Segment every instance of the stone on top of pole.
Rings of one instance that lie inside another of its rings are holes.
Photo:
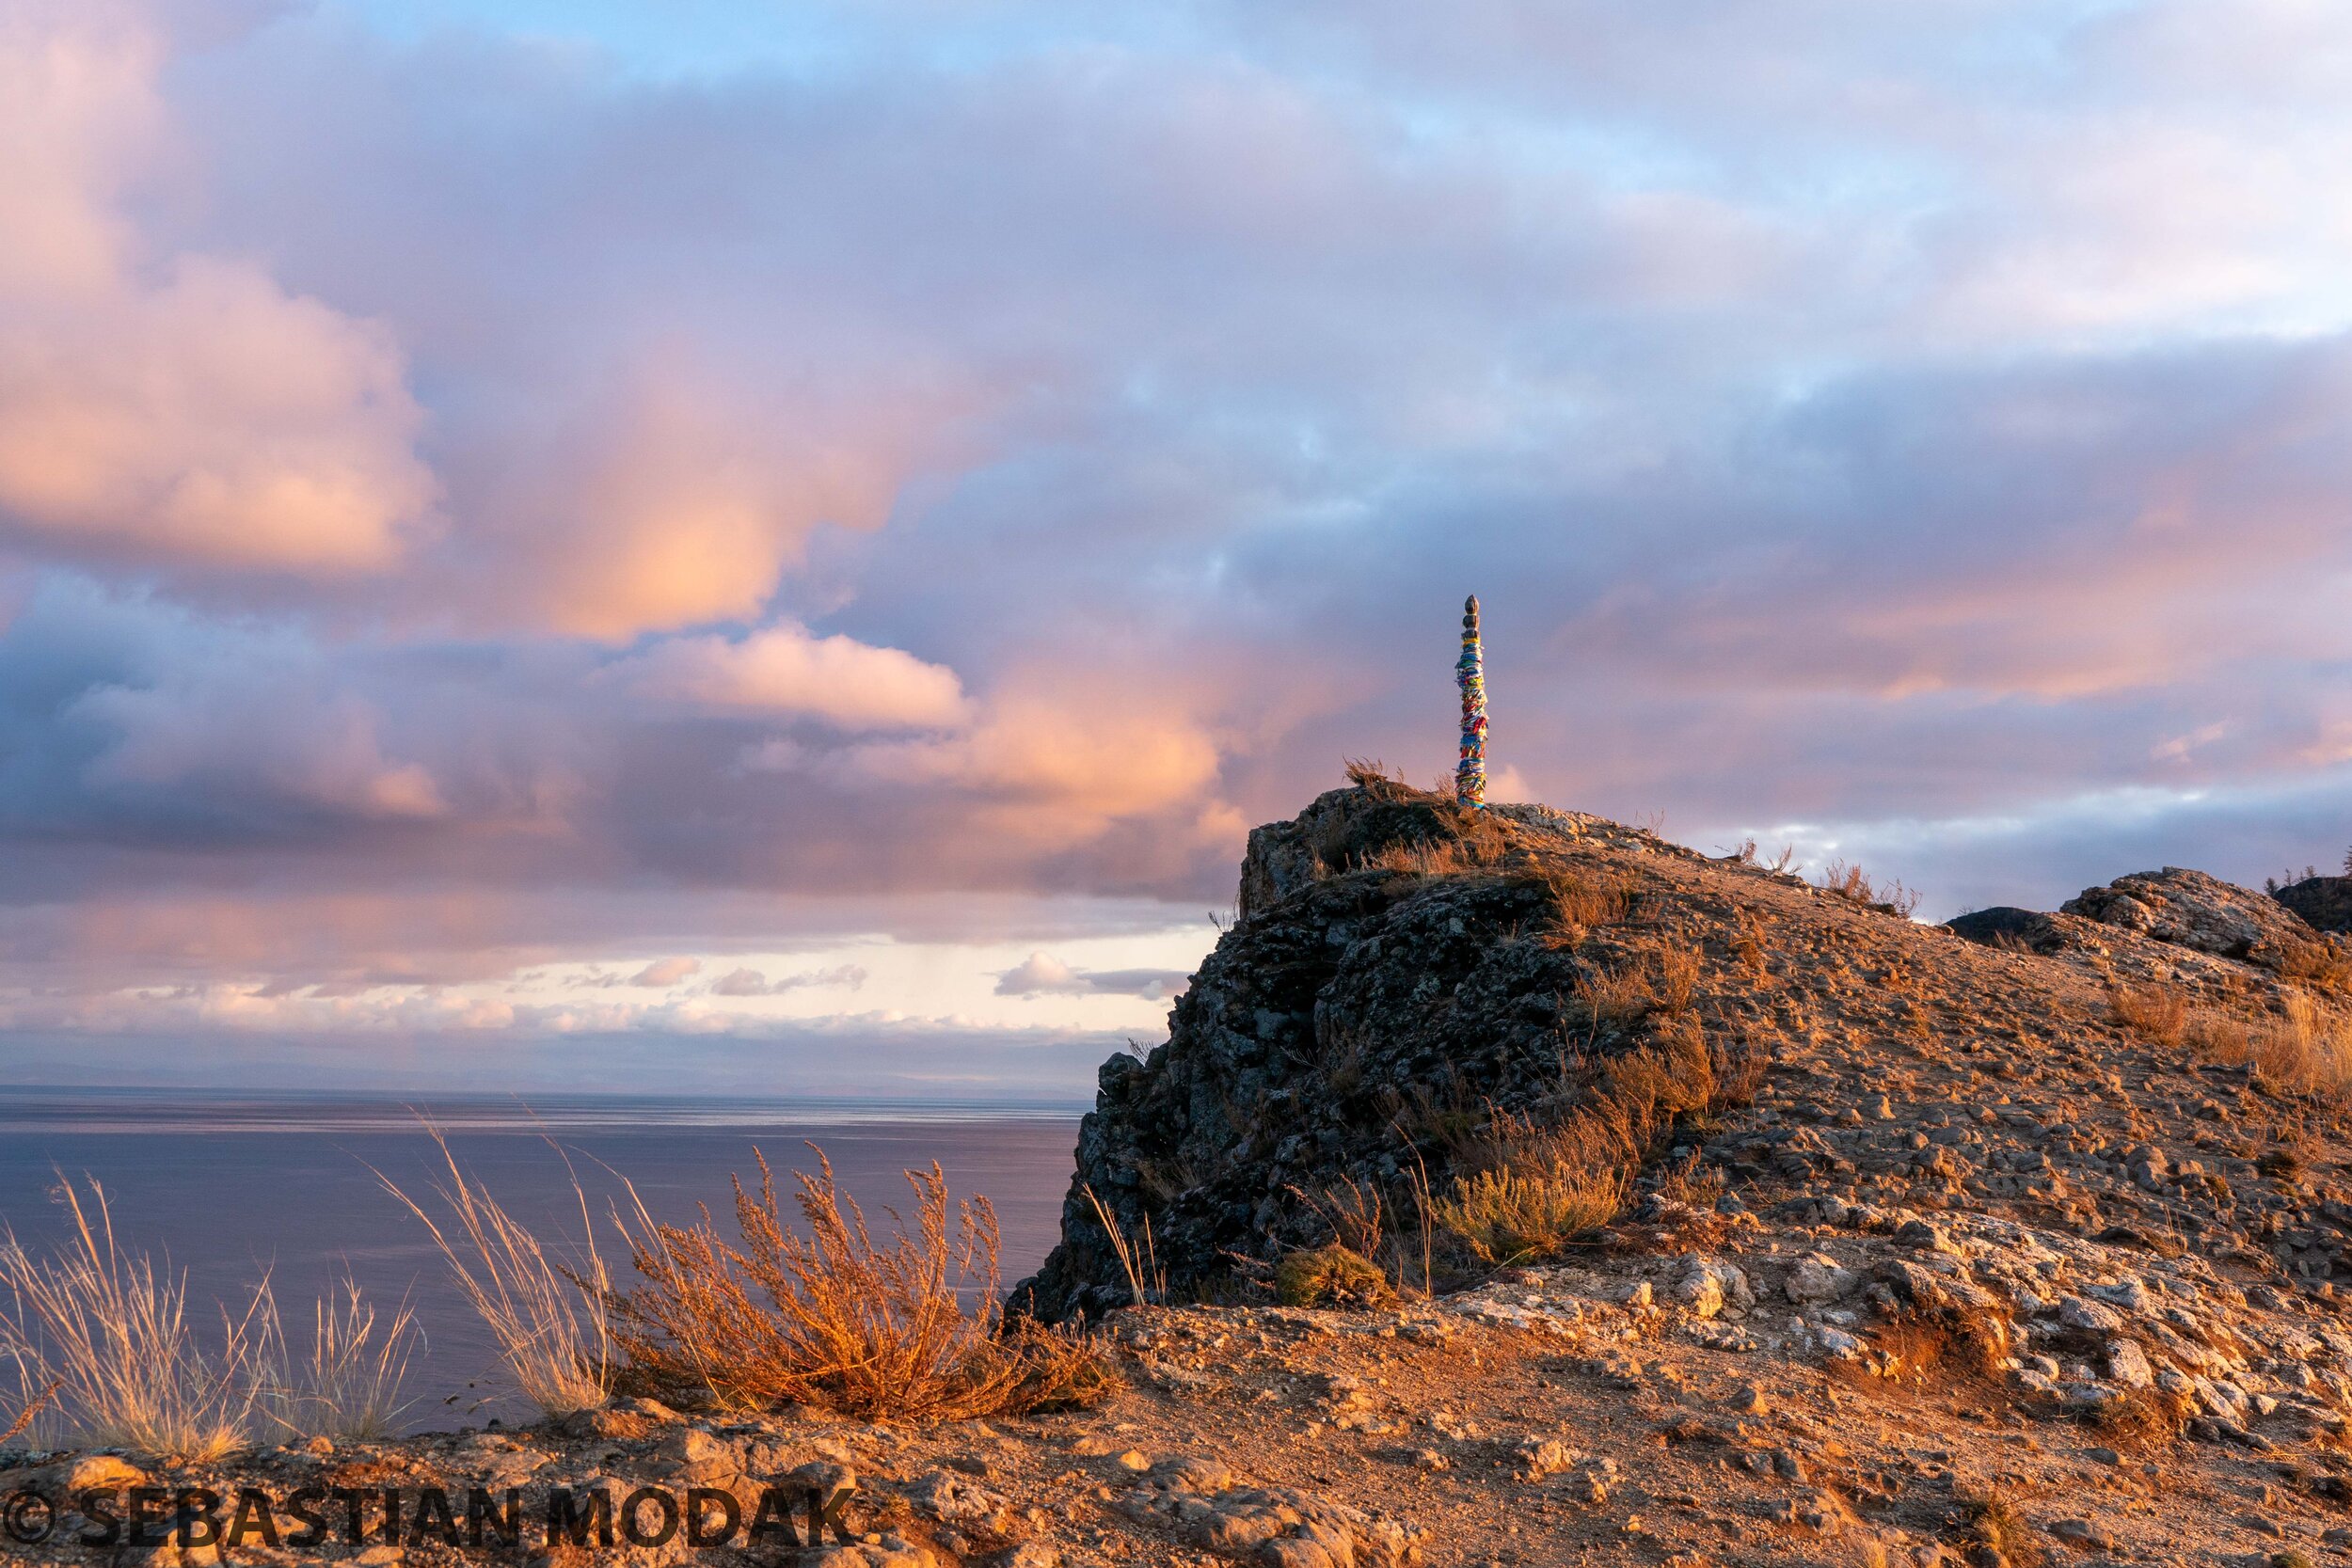
[[[1455,777],[1457,804],[1467,808],[1483,808],[1486,797],[1485,750],[1487,723],[1478,599],[1472,594],[1466,602],[1456,679],[1461,692],[1461,724],[1459,757]]]

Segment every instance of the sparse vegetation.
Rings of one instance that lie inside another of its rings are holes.
[[[2088,1418],[2089,1423],[2111,1447],[2123,1453],[2143,1454],[2172,1445],[2185,1431],[2191,1410],[2183,1398],[2153,1388],[2130,1389],[2093,1407]]]
[[[616,1295],[596,1243],[583,1192],[573,1182],[580,1202],[582,1241],[575,1258],[552,1256],[537,1238],[461,1169],[438,1130],[429,1129],[447,1168],[448,1181],[433,1190],[447,1212],[448,1227],[408,1193],[377,1172],[383,1186],[425,1225],[463,1293],[493,1336],[507,1371],[521,1393],[548,1416],[560,1416],[602,1405],[610,1392],[614,1366],[614,1339],[607,1306]]]
[[[1498,1264],[1556,1254],[1579,1235],[1614,1220],[1629,1196],[1631,1181],[1661,1130],[1678,1115],[1705,1111],[1743,1091],[1746,1078],[1725,1079],[1698,1030],[1684,1022],[1641,1048],[1607,1062],[1590,1090],[1555,1120],[1503,1114],[1493,1118],[1471,1162],[1477,1168],[1457,1179],[1431,1209],[1436,1224],[1484,1262]]]
[[[13,1363],[24,1394],[7,1436],[31,1430],[41,1446],[115,1446],[209,1458],[246,1442],[286,1437],[374,1438],[391,1434],[404,1405],[400,1390],[420,1335],[405,1306],[384,1322],[354,1284],[317,1304],[308,1353],[298,1359],[290,1353],[270,1282],[262,1279],[234,1311],[222,1308],[217,1335],[202,1329],[183,1275],[119,1244],[104,1188],[90,1180],[87,1196],[62,1181],[58,1196],[72,1226],[67,1244],[57,1256],[37,1256],[12,1235],[0,1249],[0,1355]]]
[[[1318,1248],[1286,1254],[1276,1268],[1275,1286],[1277,1299],[1286,1306],[1373,1307],[1393,1300],[1395,1293],[1383,1271],[1367,1257],[1349,1247],[1336,1243]]]
[[[210,1458],[248,1439],[269,1386],[271,1314],[267,1284],[257,1287],[240,1312],[223,1312],[219,1337],[206,1344],[194,1321],[184,1277],[118,1243],[104,1188],[91,1180],[87,1201],[69,1180],[58,1194],[71,1223],[71,1237],[58,1256],[36,1256],[11,1233],[0,1250],[0,1352],[16,1366],[27,1410],[45,1401],[29,1425],[45,1448],[68,1442],[128,1447]]]
[[[1963,1514],[1971,1544],[1994,1555],[1994,1559],[2014,1568],[2040,1568],[2048,1561],[2041,1539],[2007,1493],[1998,1489],[1963,1501]]]
[[[2191,1049],[2204,1060],[2249,1065],[2257,1081],[2278,1094],[2336,1101],[2352,1098],[2352,1016],[2340,1008],[2323,1006],[2304,991],[2288,990],[2277,1014],[2250,1022],[2219,1011],[2199,1010],[2186,1022],[2185,1036]]]
[[[804,1402],[865,1418],[963,1419],[1071,1402],[1106,1386],[1109,1374],[1091,1340],[1026,1324],[1003,1331],[995,1216],[984,1197],[951,1203],[941,1169],[906,1173],[916,1198],[911,1226],[893,1211],[899,1231],[887,1243],[876,1243],[861,1208],[838,1190],[830,1163],[818,1149],[818,1173],[795,1172],[794,1205],[806,1235],[787,1224],[764,1157],[756,1195],[735,1183],[737,1244],[723,1239],[708,1217],[691,1227],[659,1224],[639,1205],[625,1223],[639,1285],[627,1291],[607,1287],[600,1295],[629,1380],[669,1395],[739,1409]]]
[[[1857,904],[1908,919],[1915,910],[1922,895],[1895,879],[1876,884],[1858,863],[1852,865],[1841,860],[1833,860],[1816,883],[1822,890]]]
[[[2010,1323],[1992,1312],[1947,1306],[1910,1308],[1891,1317],[1871,1335],[1872,1353],[1866,1369],[1882,1384],[1916,1386],[1938,1381],[1984,1382],[1998,1380],[2003,1358],[2009,1354],[2012,1335]]]
[[[2135,987],[2110,981],[2106,991],[2109,1009],[2118,1025],[2152,1043],[2167,1046],[2177,1046],[2185,1037],[2189,1012],[2186,997],[2173,988],[2156,985]]]

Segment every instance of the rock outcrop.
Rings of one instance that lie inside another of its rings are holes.
[[[2279,889],[2274,896],[2278,902],[2312,927],[2321,932],[2352,934],[2352,876],[2326,876],[2311,878]]]
[[[2194,870],[2168,866],[2160,871],[2131,874],[2105,886],[2091,888],[2063,904],[2059,911],[2218,958],[2250,960],[2271,970],[2280,967],[2286,956],[2312,942],[2313,928],[2281,902]]]
[[[1242,875],[1242,911],[1171,1012],[1170,1038],[1145,1060],[1115,1055],[1100,1069],[1098,1107],[1083,1123],[1059,1246],[1022,1294],[1042,1316],[1099,1315],[1133,1294],[1105,1217],[1131,1248],[1150,1238],[1150,1268],[1179,1292],[1224,1290],[1237,1271],[1331,1239],[1327,1209],[1335,1192],[1394,1193],[1412,1171],[1442,1183],[1472,1122],[1558,1098],[1567,1078],[1647,1037],[1655,1021],[1632,1015],[1598,1024],[1573,1000],[1593,975],[1635,959],[1625,941],[1578,926],[1576,911],[1622,914],[1626,894],[1613,876],[1576,872],[1563,859],[1590,821],[1521,806],[1467,814],[1444,799],[1401,788],[1332,790],[1292,821],[1254,831]]]

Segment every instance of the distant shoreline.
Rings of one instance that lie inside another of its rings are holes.
[[[456,1132],[571,1132],[623,1128],[783,1128],[1075,1119],[1092,1106],[1082,1100],[958,1100],[706,1094],[430,1092],[404,1095],[373,1090],[204,1088],[52,1085],[0,1085],[0,1136],[24,1132],[132,1131],[168,1121],[177,1131],[233,1133],[414,1132],[421,1118]]]

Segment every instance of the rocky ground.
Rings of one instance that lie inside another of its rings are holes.
[[[1710,859],[1598,819],[1508,807],[1466,834],[1439,807],[1378,788],[1339,792],[1253,840],[1240,919],[1179,1006],[1168,1046],[1112,1065],[1081,1142],[1063,1244],[1025,1297],[1042,1312],[1104,1314],[1130,1386],[1090,1412],[920,1429],[840,1421],[808,1410],[739,1420],[636,1402],[543,1427],[180,1465],[152,1455],[32,1457],[0,1485],[237,1489],[516,1487],[531,1517],[549,1485],[723,1489],[752,1513],[766,1484],[856,1490],[826,1546],[702,1553],[688,1544],[475,1551],[442,1541],[235,1547],[229,1561],[742,1560],[904,1565],[1772,1563],[2352,1562],[2351,1155],[2334,1101],[2205,1049],[2161,1003],[2263,1024],[2301,996],[2334,1005],[2352,954],[2283,904],[2183,871],[2127,877],[2053,913],[1995,910],[1936,927],[1740,858]],[[1612,1057],[1694,1029],[1731,1093],[1666,1127],[1624,1215],[1539,1265],[1426,1264],[1406,1193],[1473,1161],[1483,1118],[1575,1098]],[[1335,1192],[1378,1194],[1396,1299],[1357,1310],[1272,1305],[1269,1283],[1284,1254],[1333,1240]],[[215,1560],[214,1548],[78,1549],[64,1530],[18,1556],[60,1562]],[[1103,1216],[1138,1242],[1148,1223],[1168,1305],[1137,1306]]]

